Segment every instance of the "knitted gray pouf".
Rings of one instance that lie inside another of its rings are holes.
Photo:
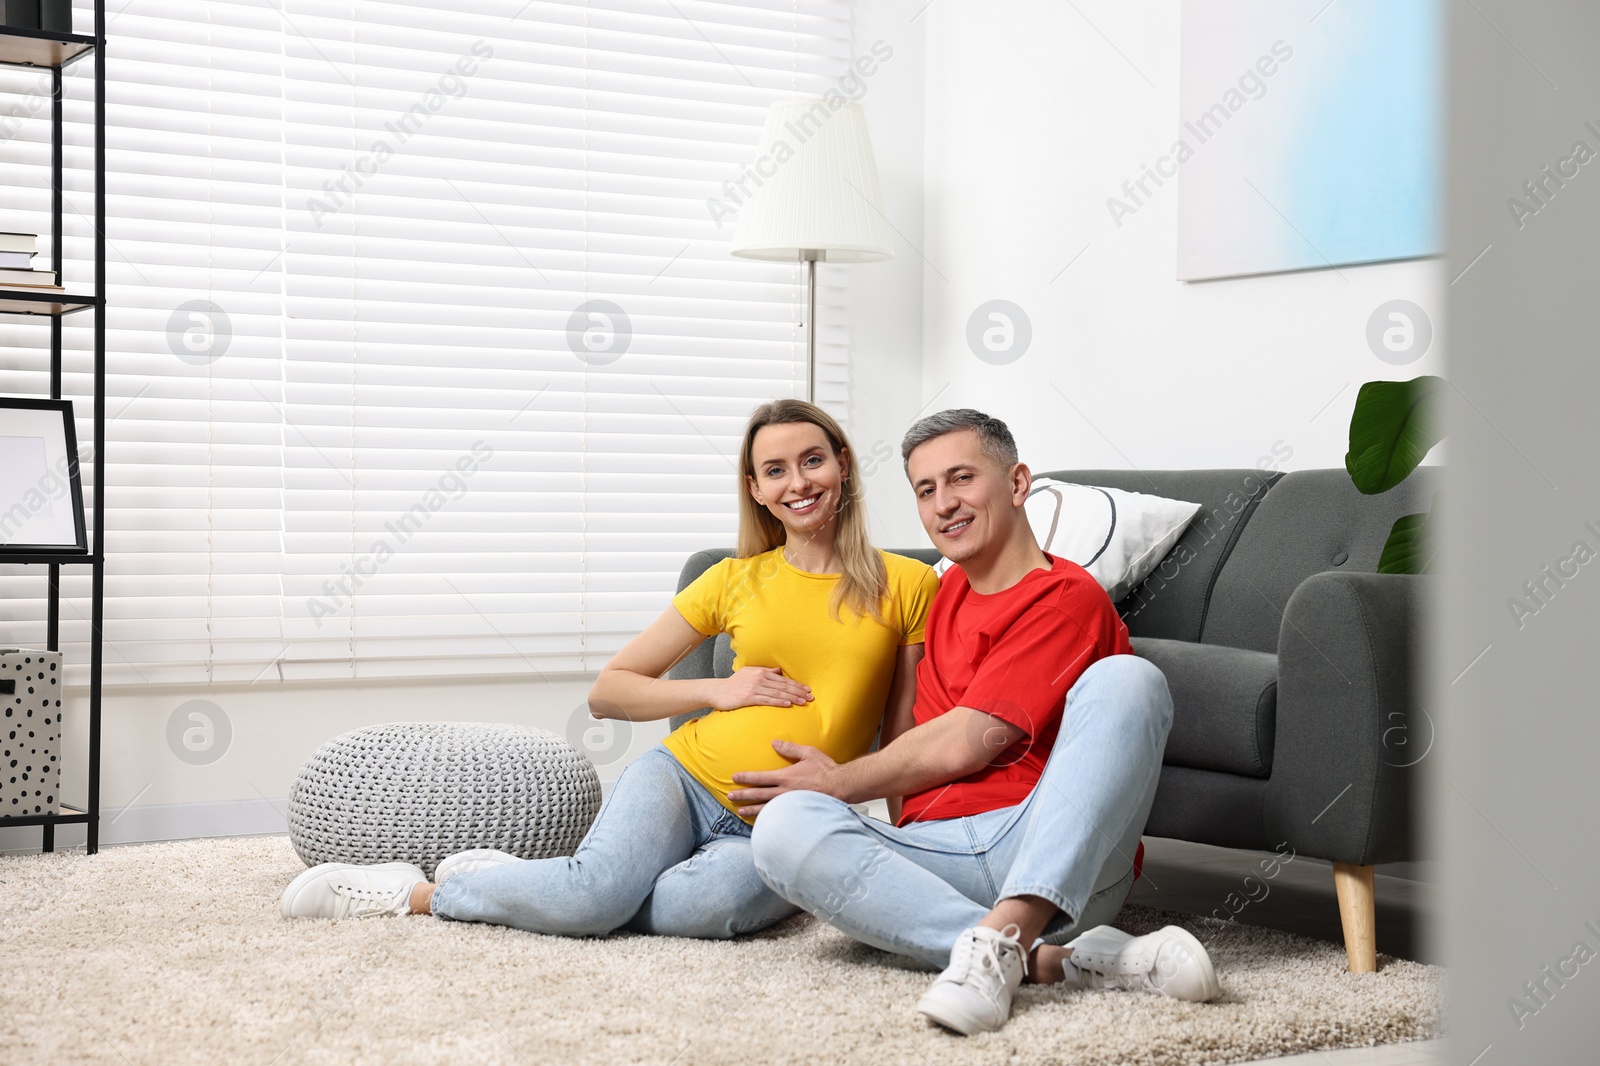
[[[312,754],[296,778],[289,797],[288,825],[293,848],[308,866],[329,861],[367,864],[394,861],[413,862],[431,878],[436,864],[446,856],[473,848],[495,848],[529,859],[571,854],[582,840],[601,805],[599,777],[587,757],[554,732],[517,726],[485,723],[396,723],[361,729],[333,738]]]

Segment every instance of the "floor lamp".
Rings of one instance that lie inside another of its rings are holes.
[[[807,401],[816,402],[816,262],[873,262],[892,258],[891,229],[885,216],[865,115],[860,105],[834,97],[778,101],[770,106],[756,156],[739,187],[755,186],[740,211],[731,246],[732,254],[746,258],[807,263]]]

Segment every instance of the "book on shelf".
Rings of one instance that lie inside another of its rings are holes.
[[[5,25],[16,28],[41,29],[41,7],[40,0],[4,0],[3,11]]]
[[[16,252],[0,251],[0,268],[23,269],[30,269],[34,253],[28,252]]]
[[[49,31],[72,33],[72,0],[4,0],[0,5],[0,11],[5,26],[27,29],[41,29]]]
[[[37,235],[28,233],[0,232],[0,252],[21,252],[32,256],[37,250]]]
[[[59,276],[55,270],[0,269],[0,288],[12,287],[50,289],[60,291]]]

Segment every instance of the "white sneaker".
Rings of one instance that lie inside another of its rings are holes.
[[[435,869],[434,884],[442,884],[450,878],[465,873],[472,873],[485,868],[523,861],[519,857],[497,849],[482,848],[473,849],[448,856],[439,862]]]
[[[1202,944],[1189,932],[1172,924],[1140,938],[1110,926],[1103,925],[1091,929],[1065,945],[1074,951],[1066,961],[1080,973],[1084,988],[1151,992],[1190,1002],[1203,1002],[1214,998],[1222,992],[1212,964]]]
[[[1013,923],[1000,932],[980,925],[962,933],[952,950],[950,963],[918,1002],[917,1011],[935,1023],[964,1035],[999,1029],[1009,1018],[1012,997],[1025,974],[1026,958],[1018,939],[1020,928]]]
[[[408,914],[411,889],[427,880],[422,870],[411,863],[393,862],[374,865],[360,865],[344,863],[324,863],[306,870],[291,882],[280,899],[280,915],[285,918],[326,918],[337,919],[397,916]]]

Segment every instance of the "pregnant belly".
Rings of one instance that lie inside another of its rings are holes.
[[[731,785],[731,775],[736,772],[780,769],[792,763],[773,749],[772,740],[780,739],[818,748],[840,763],[857,758],[868,750],[880,724],[881,712],[842,714],[822,699],[804,707],[751,706],[728,711],[713,712],[685,725],[679,740],[694,753],[687,762],[698,764],[704,774]]]
[[[860,752],[841,754],[841,750],[850,746],[833,730],[825,729],[823,716],[810,708],[754,706],[709,714],[694,722],[694,747],[706,769],[731,782],[731,773],[744,770],[756,771],[782,768],[791,762],[774,751],[771,741],[781,739],[820,748],[836,759],[849,758]]]

